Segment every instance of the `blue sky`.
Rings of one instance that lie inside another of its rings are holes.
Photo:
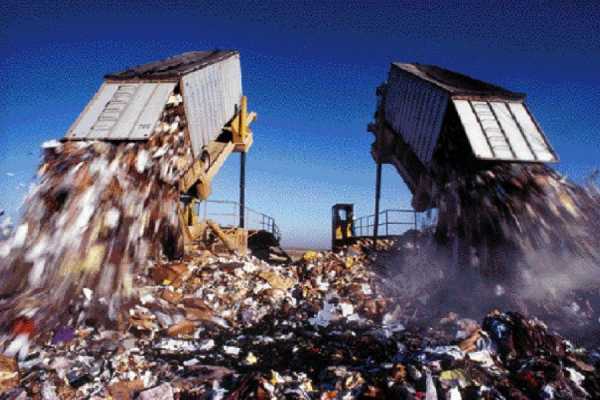
[[[327,247],[329,243],[330,209],[335,202],[353,202],[358,215],[372,213],[375,167],[368,150],[373,137],[365,130],[375,108],[375,87],[385,79],[390,61],[401,61],[437,64],[529,94],[527,102],[562,159],[557,168],[578,181],[600,165],[600,6],[589,1],[567,6],[564,2],[463,2],[449,6],[447,2],[256,2],[68,2],[3,1],[0,5],[0,206],[14,215],[36,170],[42,141],[61,137],[101,83],[105,73],[190,50],[233,48],[241,52],[244,91],[260,119],[254,124],[255,144],[247,160],[247,206],[273,214],[283,231],[285,246]],[[382,208],[409,206],[410,194],[391,166],[384,166]],[[215,180],[214,199],[237,199],[238,159],[233,157]]]

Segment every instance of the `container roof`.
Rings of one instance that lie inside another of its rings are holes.
[[[240,53],[233,50],[215,50],[213,51],[193,51],[184,53],[161,60],[148,63],[129,68],[123,71],[112,73],[105,75],[105,79],[111,81],[139,80],[160,81],[170,81],[177,80],[182,76]]]
[[[445,69],[434,65],[430,65],[414,63],[392,63],[392,66],[396,67],[420,79],[428,82],[444,90],[454,97],[495,98],[509,100],[517,100],[521,101],[525,99],[526,95],[522,93],[513,92],[499,86],[470,77],[466,75]]]

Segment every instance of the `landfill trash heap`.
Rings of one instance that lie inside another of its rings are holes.
[[[24,317],[3,337],[4,355],[0,357],[0,389],[4,398],[65,399],[74,398],[113,399],[265,399],[284,398],[307,399],[483,399],[580,399],[600,397],[600,352],[578,348],[552,331],[541,321],[516,313],[490,312],[481,323],[450,314],[424,329],[412,324],[413,308],[405,308],[395,293],[388,292],[389,280],[378,271],[377,256],[358,243],[337,253],[306,253],[303,258],[289,265],[271,265],[250,256],[216,255],[208,252],[174,263],[156,263],[147,274],[137,274],[132,281],[132,307],[122,324],[109,330],[92,318],[81,320],[75,315],[56,330],[42,332],[38,341],[25,345],[22,339],[35,327]],[[99,294],[87,288],[84,309],[99,301]]]

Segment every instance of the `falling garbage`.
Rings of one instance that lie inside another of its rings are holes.
[[[107,317],[113,320],[130,295],[136,272],[147,268],[146,262],[169,237],[176,240],[180,225],[177,217],[178,193],[173,184],[192,162],[191,147],[184,134],[185,122],[180,116],[181,103],[176,94],[164,111],[155,135],[147,142],[139,143],[77,142],[58,143],[44,150],[44,160],[39,169],[40,182],[31,196],[22,220],[11,239],[2,243],[3,267],[0,273],[0,286],[3,294],[18,292],[9,303],[0,305],[4,312],[10,315],[3,323],[30,314],[36,330],[41,333],[49,326],[75,323],[86,306],[100,308],[93,318]],[[67,308],[72,308],[67,314],[60,312]],[[72,321],[58,321],[66,317]]]

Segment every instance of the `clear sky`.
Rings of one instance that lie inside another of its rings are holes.
[[[391,61],[435,63],[528,94],[528,103],[562,160],[557,169],[579,181],[600,164],[600,3],[593,1],[568,5],[564,2],[460,2],[449,6],[449,2],[320,1],[244,2],[36,2],[6,0],[0,3],[0,208],[15,214],[39,161],[41,142],[61,137],[97,89],[105,73],[190,50],[237,49],[241,54],[244,93],[260,117],[254,126],[255,144],[247,159],[247,206],[273,214],[283,231],[285,246],[328,247],[330,231],[330,207],[337,202],[354,202],[357,215],[373,212],[375,166],[368,152],[373,138],[365,129],[375,109],[375,87],[385,79]],[[384,166],[382,208],[410,206],[410,194],[391,166]],[[237,199],[238,159],[233,156],[216,179],[213,199]]]

